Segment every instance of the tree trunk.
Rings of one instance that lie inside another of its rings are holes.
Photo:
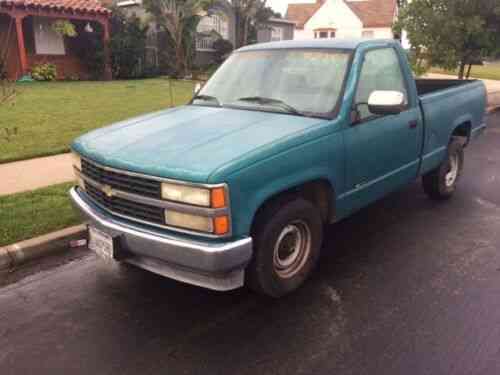
[[[470,77],[471,70],[472,64],[469,64],[466,75],[466,79],[469,79]]]
[[[249,21],[250,21],[249,17],[247,17],[245,18],[244,27],[244,31],[243,29],[244,34],[243,41],[243,45],[247,45],[248,43],[248,37]]]
[[[175,43],[175,54],[176,64],[175,62],[176,70],[176,74],[178,78],[182,78],[186,75],[185,68],[185,57],[183,39],[183,28],[179,25],[177,28],[177,30],[174,43]]]
[[[242,46],[242,24],[242,20],[241,16],[240,11],[237,7],[235,10],[235,49],[236,49]]]
[[[464,60],[463,59],[460,63],[458,75],[458,79],[462,80],[464,79],[465,67],[466,65]]]

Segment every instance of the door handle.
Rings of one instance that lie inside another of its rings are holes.
[[[417,128],[418,123],[417,120],[412,120],[414,121],[410,121],[408,124],[408,125],[410,129],[414,129]]]

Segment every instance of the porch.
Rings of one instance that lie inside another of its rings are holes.
[[[106,65],[104,72],[104,79],[111,79],[111,71],[109,63],[109,52],[107,46],[110,37],[109,32],[109,17],[111,12],[105,8],[96,0],[77,1],[67,0],[34,0],[14,1],[0,0],[0,74],[6,74],[9,79],[16,80],[28,74],[34,66],[45,63],[50,63],[56,66],[58,79],[76,78],[85,79],[89,77],[89,72],[83,61],[88,47],[85,43],[90,37],[99,38],[103,42]],[[73,24],[77,35],[73,38],[62,36],[54,31],[52,25],[55,20],[68,20]]]

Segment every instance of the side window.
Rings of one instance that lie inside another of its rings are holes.
[[[373,91],[380,90],[392,90],[402,92],[405,96],[405,100],[408,101],[408,97],[404,79],[399,61],[395,50],[391,48],[384,48],[370,51],[366,53],[360,75],[356,95],[355,104],[367,103],[370,95]],[[358,109],[362,120],[374,115],[368,109],[367,104],[359,104]]]

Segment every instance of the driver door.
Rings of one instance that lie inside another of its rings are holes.
[[[353,198],[352,205],[361,207],[375,200],[415,178],[417,174],[419,161],[420,143],[422,136],[422,121],[419,108],[408,104],[404,111],[396,115],[378,116],[371,113],[368,108],[367,102],[371,92],[378,90],[392,90],[402,92],[409,103],[407,84],[405,80],[397,53],[392,47],[370,50],[366,52],[358,79],[358,84],[353,107],[358,109],[358,120],[344,132],[346,149],[346,182],[347,194]]]

